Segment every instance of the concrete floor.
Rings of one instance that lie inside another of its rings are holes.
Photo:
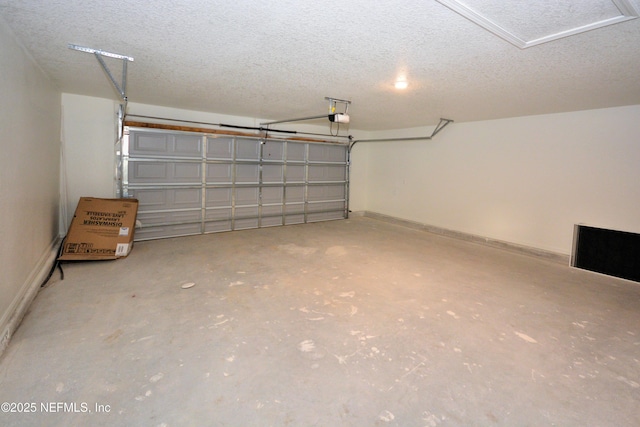
[[[640,284],[575,269],[540,259],[417,231],[359,216],[348,220],[137,243],[130,257],[116,261],[66,264],[64,282],[56,272],[48,286],[41,291],[0,361],[0,401],[28,405],[35,413],[0,413],[0,425],[197,426],[640,426]],[[183,290],[181,285],[191,282],[196,286]]]

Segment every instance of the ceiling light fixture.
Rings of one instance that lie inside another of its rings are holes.
[[[405,80],[399,80],[395,82],[395,88],[399,90],[403,90],[407,88],[408,86],[408,82]]]

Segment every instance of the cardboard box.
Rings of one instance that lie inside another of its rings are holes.
[[[105,260],[126,257],[132,250],[138,205],[138,199],[108,199],[81,197],[78,203],[71,225],[64,242],[62,253],[58,260]]]

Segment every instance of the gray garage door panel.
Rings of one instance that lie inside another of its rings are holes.
[[[176,225],[157,226],[153,226],[136,229],[135,234],[135,240],[137,241],[176,237],[202,234],[200,224],[174,224]]]
[[[234,138],[219,137],[217,138],[207,138],[207,159],[216,159],[227,160],[229,161],[233,159],[234,147]]]
[[[140,161],[129,164],[129,181],[132,185],[137,184],[173,184],[177,183],[186,184],[192,183],[196,184],[200,183],[202,163],[184,162],[154,161]]]
[[[119,174],[121,178],[120,197],[136,197],[140,201],[138,219],[142,226],[136,230],[136,240],[140,240],[276,226],[328,220],[342,219],[346,217],[347,160],[347,145],[192,133],[126,127],[122,145]]]
[[[264,161],[281,161],[285,159],[285,143],[282,141],[266,140],[263,146],[263,155],[262,157]]]
[[[236,152],[235,159],[239,161],[245,160],[248,161],[255,161],[259,160],[260,156],[260,140],[254,139],[236,139]]]
[[[339,201],[345,198],[345,190],[344,186],[340,185],[314,185],[309,187],[307,197],[308,201],[318,202],[331,200],[334,201]]]
[[[227,221],[205,222],[204,233],[211,233],[231,231],[233,230],[232,225],[232,220]]]
[[[276,205],[280,206],[283,204],[284,188],[282,187],[262,187],[261,194],[261,200],[263,205]]]
[[[233,189],[230,187],[222,187],[218,188],[206,188],[206,208],[212,208],[231,207],[232,203]]]
[[[216,163],[210,164],[206,164],[206,184],[232,184],[233,172],[233,164],[226,164]]]
[[[323,182],[330,181],[343,182],[346,177],[346,172],[344,166],[324,165],[309,165],[308,170],[308,180],[311,182]]]
[[[286,169],[286,175],[288,183],[305,183],[305,174],[306,167],[303,165],[293,164],[295,165],[287,164]]]
[[[136,156],[149,156],[179,158],[202,158],[201,137],[197,135],[156,133],[135,133],[130,140],[129,154]]]
[[[140,222],[146,226],[170,225],[175,224],[195,223],[200,224],[202,212],[199,208],[198,210],[184,211],[177,211],[139,212],[137,218]]]
[[[227,208],[206,209],[205,214],[205,221],[230,221],[233,217],[233,211],[230,207]]]
[[[192,209],[201,207],[202,199],[202,188],[139,188],[130,190],[130,196],[139,200],[139,209],[142,211],[167,210]]]
[[[308,160],[311,162],[330,162],[343,163],[345,160],[344,146],[337,145],[315,144],[309,144],[309,151]]]
[[[259,183],[260,170],[260,166],[255,164],[237,164],[235,168],[235,183]]]

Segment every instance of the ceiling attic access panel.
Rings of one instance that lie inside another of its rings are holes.
[[[640,16],[640,12],[631,0],[569,0],[550,2],[534,2],[521,0],[508,2],[501,2],[493,0],[436,0],[440,3],[501,38],[522,49],[557,40],[567,37],[635,19]]]
[[[136,240],[145,240],[340,219],[347,218],[348,157],[348,145],[344,144],[292,140],[129,127],[125,127],[118,164],[119,192],[122,197],[133,197],[139,199],[138,224]]]

